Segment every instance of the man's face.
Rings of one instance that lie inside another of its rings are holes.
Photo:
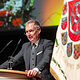
[[[36,28],[33,26],[37,26],[33,24],[35,23],[29,23],[31,24],[27,24],[25,28],[26,35],[27,37],[30,42],[35,43],[39,38],[39,37],[41,30],[40,28]]]

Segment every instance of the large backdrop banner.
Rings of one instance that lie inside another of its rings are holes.
[[[62,14],[60,21],[60,24],[59,24],[56,36],[55,45],[54,45],[52,58],[50,66],[51,66],[50,69],[52,74],[56,79],[57,80],[80,80],[80,0],[64,0],[64,2]]]

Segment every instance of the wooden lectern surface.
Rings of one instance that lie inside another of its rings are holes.
[[[1,69],[0,70],[0,80],[28,80],[27,77],[27,76],[26,72],[13,70]]]

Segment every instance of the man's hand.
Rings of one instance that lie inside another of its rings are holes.
[[[41,78],[41,77],[37,71],[33,69],[34,70],[31,70],[27,71],[27,76],[30,78],[34,77]],[[26,72],[26,71],[25,70],[25,72]]]
[[[29,70],[27,75],[32,77],[36,77],[38,74],[39,73],[35,70]]]

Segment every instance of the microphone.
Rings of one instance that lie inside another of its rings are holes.
[[[11,56],[13,56],[18,47],[19,43],[20,45],[21,39],[19,39],[19,40],[16,47]]]
[[[13,56],[18,47],[19,43],[20,45],[21,39],[19,39],[19,40],[16,47],[11,56],[9,56],[8,61],[9,66],[8,67],[7,69],[11,69],[12,71],[13,60]]]
[[[13,40],[10,40],[3,48],[0,52],[1,54],[7,46],[11,43],[12,43]]]

